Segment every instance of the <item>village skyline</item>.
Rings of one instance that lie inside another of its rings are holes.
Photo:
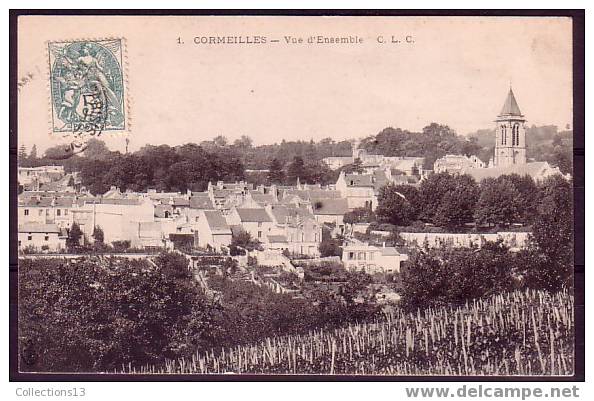
[[[369,136],[389,126],[417,132],[432,122],[448,125],[460,135],[493,127],[493,118],[499,111],[500,104],[511,84],[532,126],[555,124],[561,129],[572,123],[571,20],[559,18],[545,20],[518,18],[498,19],[448,18],[385,19],[375,18],[360,21],[356,19],[312,18],[301,19],[279,18],[268,19],[246,18],[226,21],[223,28],[219,19],[163,18],[151,26],[156,31],[174,24],[179,27],[168,35],[156,35],[149,40],[139,33],[143,18],[133,18],[124,23],[116,18],[105,17],[84,22],[85,29],[106,28],[125,36],[129,60],[127,88],[131,96],[149,90],[150,96],[133,96],[129,104],[130,127],[127,131],[132,151],[148,143],[175,145],[206,140],[222,134],[232,141],[244,135],[250,136],[256,145],[301,139],[318,141],[327,137],[339,140]],[[48,135],[48,115],[38,112],[47,107],[47,89],[42,78],[47,68],[46,50],[31,36],[19,38],[19,50],[40,55],[20,66],[19,105],[19,140],[30,148],[34,142],[40,151],[55,143],[56,134]],[[313,32],[324,32],[328,37],[357,33],[366,40],[361,44],[312,46],[283,44],[285,35],[306,37]],[[234,45],[194,45],[193,36],[232,33],[236,35],[266,33],[269,42],[262,46]],[[396,45],[376,43],[379,35],[389,39],[391,35],[410,35],[415,43]],[[125,145],[120,133],[104,132],[101,136],[110,148],[123,150]],[[75,17],[60,19],[56,34],[80,25]],[[36,17],[23,19],[23,26],[36,33],[44,23]],[[176,61],[162,57],[164,52],[173,52]],[[273,37],[281,41],[277,44],[269,43]]]

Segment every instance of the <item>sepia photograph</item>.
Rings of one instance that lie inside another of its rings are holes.
[[[583,211],[575,208],[575,187],[583,187],[583,99],[576,98],[575,79],[583,83],[583,62],[576,71],[576,29],[575,12],[532,14],[516,12],[417,15],[336,13],[151,13],[33,12],[11,11],[11,144],[14,155],[11,177],[11,366],[17,379],[51,374],[133,378],[192,377],[197,378],[290,377],[399,378],[447,378],[575,380],[583,375],[583,256],[576,257],[575,242],[583,243]]]

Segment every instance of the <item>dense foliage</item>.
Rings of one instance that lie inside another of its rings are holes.
[[[363,273],[349,274],[341,267],[342,280],[338,292],[328,287],[309,285],[302,299],[276,293],[255,283],[215,275],[208,279],[208,289],[206,293],[188,268],[186,258],[176,253],[164,253],[155,257],[154,261],[95,256],[78,259],[21,259],[19,266],[19,322],[20,366],[23,371],[111,371],[128,364],[137,365],[161,363],[166,359],[182,357],[212,347],[228,347],[255,342],[272,335],[298,334],[324,327],[337,327],[349,322],[373,319],[379,311],[364,294],[362,302],[356,300],[365,290],[371,278]]]
[[[179,357],[215,344],[214,337],[216,330],[213,324],[216,306],[210,304],[187,270],[185,258],[172,254],[164,254],[156,258],[155,263],[115,258],[61,260],[57,259],[21,260],[19,264],[19,324],[20,368],[24,371],[107,371],[121,368],[122,364],[155,363],[166,357]]]
[[[468,299],[476,298],[495,294],[513,289],[516,284],[514,278],[517,271],[517,256],[510,252],[498,243],[478,249],[457,248],[433,249],[413,253],[403,272],[401,293],[403,305],[412,309],[422,307],[464,303]]]
[[[548,211],[543,210],[543,201],[552,197],[547,194],[554,182],[558,186],[557,190],[563,190],[566,198],[571,196],[571,184],[559,175],[537,185],[531,177],[514,174],[485,179],[478,185],[469,175],[452,175],[448,173],[432,174],[420,184],[419,188],[405,185],[388,185],[380,189],[378,197],[378,206],[375,212],[379,223],[387,223],[397,226],[408,226],[420,222],[452,231],[464,230],[469,223],[480,228],[498,227],[508,229],[514,224],[531,225],[556,207],[565,213],[571,211],[571,203],[564,204],[557,201],[553,205],[549,202]],[[361,212],[354,211],[344,217],[355,222],[359,221]],[[366,217],[366,221],[373,221],[373,218]]]
[[[533,203],[531,207],[532,235],[527,248],[517,253],[511,252],[500,244],[488,244],[480,249],[474,248],[420,250],[412,254],[403,275],[403,301],[405,305],[415,308],[423,305],[457,303],[463,302],[469,298],[486,296],[521,286],[554,291],[564,288],[572,289],[573,271],[573,233],[572,184],[560,176],[553,176],[541,183],[532,193],[515,190],[515,197],[508,199],[501,203],[498,208],[487,209],[479,202],[475,213],[486,215],[485,210],[492,210],[491,214],[502,213],[494,222],[499,223],[510,209],[518,206],[508,205],[508,201],[520,205],[524,203],[523,196],[530,197]],[[524,182],[517,177],[502,177],[498,180],[484,181],[485,187],[482,193],[492,194],[490,186],[503,190],[502,184],[507,185],[510,192],[514,190],[511,181]],[[533,183],[527,183],[525,188],[532,188]],[[511,209],[515,214],[518,209]]]
[[[432,170],[435,160],[448,154],[462,154],[471,155],[478,154],[481,148],[476,141],[462,136],[457,135],[455,131],[448,126],[435,123],[431,124],[423,128],[422,132],[413,132],[392,127],[386,128],[376,135],[368,137],[363,141],[361,146],[371,153],[382,154],[386,156],[411,156],[424,157],[425,161],[424,168]]]

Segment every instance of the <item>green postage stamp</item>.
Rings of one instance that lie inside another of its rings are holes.
[[[124,63],[124,40],[120,38],[99,40],[84,40],[48,42],[49,58],[52,133],[65,135],[84,140],[108,131],[127,131],[127,117],[126,81]]]

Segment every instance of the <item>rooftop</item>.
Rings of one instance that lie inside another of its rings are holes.
[[[312,200],[312,204],[315,215],[345,215],[348,211],[348,202],[346,198],[330,199],[323,199],[321,198]]]
[[[523,116],[520,110],[511,87],[510,88],[506,100],[499,115],[500,117],[507,116],[516,116],[521,117]]]
[[[209,227],[213,232],[215,231],[219,233],[226,233],[231,234],[231,230],[225,219],[220,212],[212,210],[214,211],[204,211],[205,218]]]
[[[236,208],[237,212],[242,222],[272,222],[270,217],[264,208]]]
[[[558,172],[559,174],[558,168],[550,166],[548,162],[529,162],[531,163],[519,164],[515,164],[507,166],[500,166],[485,168],[468,168],[463,170],[462,173],[470,175],[478,182],[488,178],[496,178],[502,175],[513,174],[517,174],[521,176],[527,175],[532,177],[535,180],[544,178],[543,175],[548,169],[552,173]]]
[[[190,208],[197,209],[214,209],[211,199],[207,193],[203,193],[193,192],[190,198],[189,203]]]

